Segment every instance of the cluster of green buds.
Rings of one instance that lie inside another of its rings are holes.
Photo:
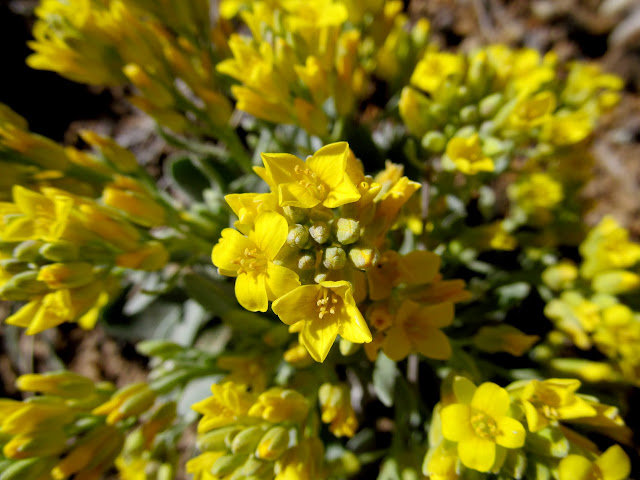
[[[63,480],[71,478],[85,480],[96,480],[112,467],[123,447],[127,431],[140,422],[140,429],[147,445],[151,445],[157,435],[171,424],[175,416],[175,406],[170,403],[157,403],[155,393],[144,383],[131,385],[119,390],[107,382],[96,384],[87,378],[70,372],[63,371],[44,374],[28,374],[18,378],[17,385],[20,390],[41,393],[22,402],[8,399],[0,400],[0,442],[2,446],[0,457],[0,477],[4,480]],[[156,477],[161,480],[167,477]]]
[[[545,344],[537,347],[535,354],[540,361],[548,361],[550,366],[564,373],[579,376],[590,381],[620,381],[640,385],[640,314],[635,308],[632,296],[640,287],[640,276],[637,269],[640,261],[640,244],[629,240],[629,232],[612,218],[607,216],[591,230],[579,248],[583,262],[578,266],[568,259],[564,259],[549,267],[543,272],[542,279],[547,289],[545,315],[554,322],[555,330],[550,333]],[[575,355],[575,348],[584,351],[594,350],[602,358],[594,357],[590,359],[568,358]]]
[[[615,407],[603,404],[593,397],[576,393],[581,384],[574,379],[523,380],[512,383],[505,389],[491,382],[485,382],[477,387],[465,377],[456,376],[447,378],[443,384],[441,402],[436,405],[429,432],[429,448],[423,464],[423,473],[433,480],[449,480],[479,478],[488,478],[492,474],[508,479],[539,478],[561,480],[596,478],[623,480],[629,475],[631,467],[629,458],[619,445],[614,445],[601,454],[595,443],[573,428],[584,428],[604,434],[623,444],[628,444],[633,433],[624,423]]]
[[[194,405],[194,409],[203,415],[198,426],[198,446],[202,453],[187,464],[187,472],[195,474],[195,479],[202,480],[212,479],[229,480],[249,479],[254,480],[306,478],[323,479],[325,475],[323,462],[324,447],[317,435],[317,426],[306,398],[296,391],[275,387],[260,393],[247,391],[246,386],[230,382],[212,385],[212,396]]]
[[[263,154],[264,167],[255,169],[270,187],[271,193],[231,194],[225,198],[239,219],[235,224],[236,229],[224,229],[220,242],[213,248],[212,259],[221,274],[236,277],[235,291],[239,304],[251,311],[266,311],[271,300],[273,310],[292,332],[300,332],[299,341],[316,361],[323,362],[338,334],[345,342],[344,353],[354,352],[355,344],[373,342],[369,324],[376,327],[376,337],[369,354],[373,359],[380,347],[395,360],[400,360],[414,350],[433,358],[446,359],[451,353],[448,339],[439,329],[453,322],[453,303],[468,298],[461,281],[443,281],[439,274],[440,258],[434,253],[417,250],[403,256],[390,248],[387,235],[397,221],[403,206],[421,185],[402,176],[402,168],[389,163],[387,169],[376,178],[365,176],[361,165],[345,142],[326,145],[305,161],[288,154]]]

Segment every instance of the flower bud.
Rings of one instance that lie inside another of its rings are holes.
[[[265,428],[261,426],[252,426],[244,429],[235,436],[231,444],[231,450],[234,454],[241,453],[248,453],[254,450],[265,432]]]
[[[55,263],[43,266],[39,269],[37,279],[46,283],[49,288],[54,289],[74,288],[79,287],[91,282],[93,278],[93,265],[83,262],[69,262],[67,263]]]
[[[263,459],[270,460],[275,460],[281,456],[289,447],[290,438],[288,430],[281,426],[277,426],[270,429],[261,439],[256,451],[256,456]]]
[[[0,260],[0,267],[5,273],[13,275],[18,274],[29,270],[28,262],[19,260],[12,258]]]
[[[592,281],[592,287],[596,292],[614,295],[625,293],[637,289],[640,285],[640,276],[637,274],[632,272],[621,270],[616,270],[597,274]]]
[[[349,356],[355,354],[360,348],[362,344],[353,343],[343,338],[340,338],[339,347],[340,353],[344,356]]]
[[[88,396],[94,392],[95,388],[93,383],[90,379],[72,372],[65,371],[40,374],[26,374],[19,377],[16,381],[16,387],[22,391],[28,391],[41,393],[58,396],[66,398],[75,398]]]
[[[55,262],[64,262],[76,260],[78,257],[78,248],[74,243],[63,241],[56,241],[58,242],[44,244],[40,249],[40,254],[48,260]]]
[[[309,233],[315,242],[322,244],[326,242],[330,237],[330,229],[326,222],[317,221],[309,229]]]
[[[36,260],[39,255],[39,249],[42,245],[42,243],[38,241],[34,240],[27,240],[22,242],[15,247],[13,251],[13,257],[18,260],[22,262],[31,262]]]
[[[346,263],[346,254],[343,248],[338,246],[333,246],[325,249],[324,254],[323,261],[323,265],[327,268],[331,270],[338,270],[344,267]]]
[[[360,222],[357,220],[349,218],[339,218],[334,224],[336,228],[336,237],[339,243],[343,245],[348,245],[356,242],[360,237]]]
[[[232,440],[239,431],[241,431],[241,427],[235,426],[229,426],[227,427],[218,428],[198,436],[197,443],[198,449],[202,451],[217,451],[226,450],[227,444],[231,444]]]
[[[305,210],[299,207],[289,206],[284,206],[283,211],[284,215],[295,224],[301,224],[307,221],[307,215]]]
[[[349,250],[349,258],[356,269],[365,270],[373,267],[378,263],[380,256],[378,250],[374,246],[364,245],[357,245]]]
[[[32,271],[26,271],[15,275],[0,287],[0,298],[7,300],[24,300],[29,299],[32,295],[44,294],[48,289],[47,285],[37,279],[38,272]]]
[[[244,462],[247,457],[241,454],[229,454],[218,458],[210,470],[211,474],[212,474],[218,477],[224,477],[230,474]]]
[[[499,93],[494,93],[483,98],[479,103],[479,111],[480,115],[484,118],[489,118],[494,116],[502,104],[503,100],[503,94]]]
[[[315,256],[309,253],[304,253],[298,257],[297,266],[299,270],[307,271],[315,269]]]
[[[459,115],[461,120],[466,123],[472,123],[477,121],[479,116],[478,108],[474,105],[470,105],[463,107],[460,111]]]
[[[290,229],[286,240],[288,245],[294,248],[298,248],[299,249],[303,248],[309,239],[309,232],[303,225],[297,224]]]
[[[444,149],[446,145],[446,138],[442,132],[436,131],[429,131],[423,136],[421,143],[423,147],[427,150],[431,152],[437,153],[441,153]]]

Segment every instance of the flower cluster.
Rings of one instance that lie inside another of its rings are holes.
[[[317,362],[324,361],[338,334],[351,343],[372,343],[367,352],[373,359],[380,347],[392,358],[399,361],[414,350],[431,358],[446,359],[451,353],[447,337],[439,330],[453,322],[453,302],[467,298],[462,282],[443,281],[439,273],[439,257],[433,253],[417,250],[403,256],[388,247],[387,234],[396,222],[401,208],[420,185],[403,177],[401,168],[392,164],[377,178],[368,177],[345,142],[326,145],[305,161],[288,154],[263,154],[264,167],[256,170],[270,187],[271,193],[227,195],[226,199],[238,218],[236,229],[224,229],[220,242],[213,248],[212,259],[221,274],[236,277],[235,291],[240,305],[251,311],[266,311],[271,301],[273,310],[293,332],[299,332],[300,342]],[[368,325],[375,327],[375,341]]]
[[[640,345],[640,315],[625,296],[640,288],[640,277],[637,272],[637,265],[640,260],[640,245],[629,240],[629,233],[612,218],[607,216],[591,230],[579,248],[583,260],[579,267],[569,260],[564,260],[547,268],[543,273],[542,279],[547,287],[554,292],[554,297],[549,300],[543,313],[554,322],[555,330],[549,334],[547,345],[541,347],[537,353],[542,358],[565,356],[561,353],[571,344],[581,350],[589,350],[593,348],[604,357],[602,361],[566,358],[557,358],[550,360],[551,366],[593,380],[622,380],[638,385],[640,381],[640,357],[637,350]]]
[[[599,457],[598,447],[573,428],[573,425],[594,429],[624,443],[630,440],[631,432],[624,424],[615,407],[602,404],[592,397],[575,393],[581,382],[573,379],[523,380],[514,382],[505,389],[489,381],[476,387],[468,378],[458,376],[443,385],[443,398],[435,408],[429,435],[429,448],[423,466],[424,474],[435,480],[467,478],[464,472],[468,470],[499,474],[504,478],[552,478],[560,480],[591,478],[606,478],[622,480],[630,474],[630,460],[619,445],[614,445]]]
[[[22,402],[4,399],[0,403],[0,442],[2,449],[0,456],[0,476],[6,480],[67,479],[96,479],[113,466],[121,452],[127,431],[133,424],[140,422],[139,430],[148,449],[152,446],[157,435],[172,424],[175,414],[175,404],[157,402],[155,393],[144,383],[134,384],[119,390],[107,382],[95,384],[88,378],[66,371],[43,374],[28,374],[18,378],[17,385],[20,390],[41,393]]]

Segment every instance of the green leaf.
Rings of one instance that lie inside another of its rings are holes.
[[[394,391],[397,377],[399,373],[395,362],[387,357],[384,353],[380,352],[375,363],[373,375],[373,384],[376,394],[383,405],[389,407],[393,405],[394,401]]]
[[[198,202],[203,202],[203,191],[211,187],[211,181],[203,171],[194,165],[193,161],[189,157],[183,156],[171,158],[167,163],[166,174],[173,187],[178,189],[192,200]]]
[[[189,273],[183,276],[184,286],[189,296],[210,312],[220,317],[224,316],[230,309],[236,309],[237,305],[233,291],[226,285],[220,282],[216,282],[202,275],[195,273]]]

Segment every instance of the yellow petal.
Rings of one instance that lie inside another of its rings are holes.
[[[234,229],[226,228],[221,233],[221,238],[218,243],[214,247],[212,251],[212,263],[221,270],[236,272],[239,267],[237,260],[243,258],[245,250],[256,248],[253,242]]]
[[[295,156],[290,154],[282,153],[263,153],[261,157],[266,168],[267,173],[276,185],[292,181],[292,173],[296,166],[303,169],[305,168],[304,162]]]
[[[509,409],[510,401],[507,391],[494,383],[489,382],[485,382],[478,387],[473,396],[471,404],[472,407],[485,413],[495,420],[499,419],[506,415]]]
[[[442,434],[448,440],[458,442],[475,435],[472,429],[470,422],[471,408],[467,405],[456,403],[444,407],[441,412]]]
[[[559,476],[559,480],[587,480],[592,478],[591,473],[593,469],[593,464],[587,459],[579,455],[573,455],[573,454],[563,458],[558,467]]]
[[[238,302],[246,309],[253,312],[259,311],[266,312],[268,308],[268,298],[265,283],[265,275],[261,274],[255,275],[245,274],[241,274],[236,278],[235,288],[235,292]]]
[[[346,175],[342,181],[330,191],[326,199],[324,200],[323,205],[328,208],[336,208],[345,204],[355,202],[359,200],[361,196],[358,190]]]
[[[319,291],[322,287],[319,285],[304,285],[296,288],[290,292],[276,300],[272,305],[272,309],[284,324],[291,325],[301,321],[317,318],[317,313],[315,309]]]
[[[414,346],[417,352],[428,358],[443,360],[450,358],[452,351],[448,337],[443,332],[436,328],[427,328],[420,332],[420,336],[417,336],[412,339]]]
[[[497,444],[507,448],[519,448],[524,445],[525,437],[525,430],[521,423],[514,419],[509,417],[503,417],[498,420],[498,428],[499,432],[495,439]]]
[[[296,181],[284,184],[280,184],[278,188],[279,202],[280,206],[293,206],[303,208],[312,208],[322,202],[318,195],[318,192],[311,188],[305,187]]]
[[[305,322],[304,328],[300,334],[299,338],[301,342],[307,349],[314,360],[319,362],[323,362],[330,350],[338,334],[338,323],[333,320],[330,314],[322,318],[317,317],[310,321]]]
[[[274,264],[270,262],[267,268],[267,279],[266,283],[269,299],[273,301],[288,293],[300,285],[300,282],[297,274],[293,271],[285,267]]]
[[[411,351],[411,343],[404,329],[398,326],[393,326],[387,330],[386,336],[382,347],[385,354],[394,361],[399,361],[407,357]]]
[[[619,445],[613,445],[602,454],[595,462],[602,472],[604,480],[622,480],[627,478],[631,472],[631,466],[629,458],[624,451]]]
[[[372,336],[370,330],[359,309],[353,305],[347,305],[347,314],[349,318],[349,322],[340,322],[339,329],[339,333],[341,337],[353,343],[368,343],[372,341]]]
[[[255,230],[249,234],[249,239],[253,241],[260,250],[266,255],[269,260],[273,260],[280,250],[286,241],[288,233],[288,227],[287,220],[281,215],[273,211],[269,211],[259,214],[255,221]]]
[[[306,164],[323,182],[334,188],[341,182],[345,175],[347,158],[349,150],[349,145],[345,142],[339,142],[327,145],[316,151],[312,157],[307,160]]]
[[[492,467],[496,458],[496,445],[490,440],[479,437],[474,434],[462,440],[458,443],[458,454],[462,463],[467,467],[482,472],[488,472]]]

